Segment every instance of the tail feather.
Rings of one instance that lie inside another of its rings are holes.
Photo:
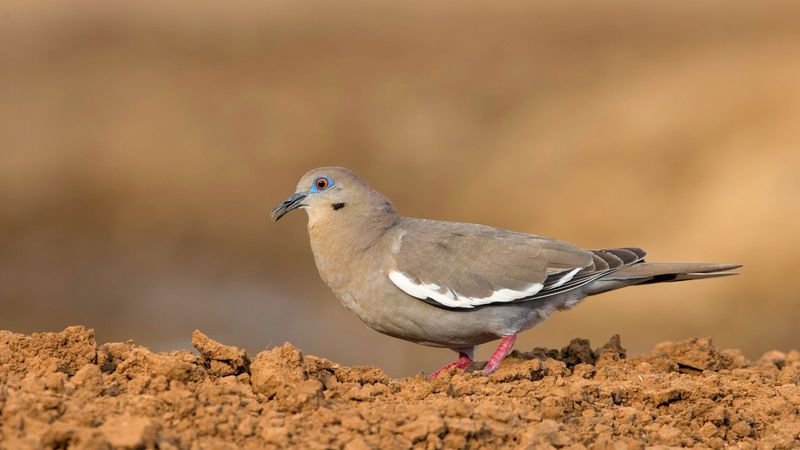
[[[587,295],[592,295],[628,286],[634,285],[703,279],[730,276],[739,274],[731,271],[743,266],[739,264],[692,263],[648,263],[642,262],[631,265],[599,279],[587,286],[586,291]]]
[[[654,280],[648,281],[642,284],[658,282],[685,281],[689,280],[714,278],[732,276],[738,275],[738,272],[721,272],[717,273],[695,273],[677,274],[671,279],[659,279],[655,276]]]
[[[730,271],[742,266],[738,264],[693,263],[692,263],[644,263],[634,264],[611,274],[605,279],[612,280],[623,280],[647,277],[654,277],[664,275],[697,274],[706,274]]]

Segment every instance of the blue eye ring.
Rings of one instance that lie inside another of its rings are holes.
[[[321,192],[326,190],[330,188],[334,183],[326,176],[321,176],[316,178],[312,184],[312,188],[311,188],[310,192]]]

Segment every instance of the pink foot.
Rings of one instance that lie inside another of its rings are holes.
[[[456,361],[445,366],[431,374],[428,378],[428,380],[432,380],[438,376],[442,373],[447,371],[453,368],[458,368],[463,370],[469,367],[473,362],[469,355],[465,353],[459,352],[459,357]]]
[[[484,368],[482,372],[485,375],[489,375],[495,372],[503,360],[511,351],[516,339],[516,334],[503,337],[501,342],[495,352],[494,352]]]

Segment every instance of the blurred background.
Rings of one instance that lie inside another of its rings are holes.
[[[348,364],[375,364],[398,377],[449,362],[455,355],[382,336],[363,326],[320,282],[310,253],[303,212],[273,224],[267,211],[293,191],[298,178],[310,168],[326,165],[349,166],[392,200],[404,215],[482,223],[566,240],[588,248],[638,245],[648,250],[650,261],[738,262],[746,265],[737,278],[633,288],[596,297],[522,335],[516,348],[565,346],[572,337],[586,337],[597,346],[618,332],[630,353],[644,352],[660,341],[710,335],[721,347],[740,347],[751,359],[770,349],[800,348],[800,294],[794,283],[800,232],[800,2],[509,1],[271,2],[66,2],[6,0],[0,1],[0,328],[21,332],[57,330],[76,323],[95,328],[99,342],[132,339],[157,351],[187,347],[196,327],[218,340],[256,351],[288,341],[307,352]],[[493,349],[491,343],[478,351],[483,358]]]

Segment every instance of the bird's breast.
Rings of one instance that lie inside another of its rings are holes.
[[[341,299],[346,295],[350,297],[356,296],[363,281],[363,272],[366,268],[363,262],[363,254],[356,249],[346,235],[337,233],[322,233],[310,227],[309,232],[311,246],[315,263],[321,278],[337,296]]]

